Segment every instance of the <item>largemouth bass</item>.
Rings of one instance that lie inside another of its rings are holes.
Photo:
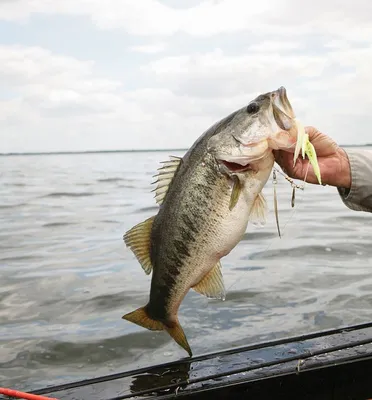
[[[249,222],[265,222],[267,210],[266,202],[261,192],[271,174],[274,163],[273,149],[295,145],[297,132],[293,119],[293,113],[284,88],[257,96],[246,106],[234,112],[205,131],[182,158],[173,157],[160,168],[157,176],[156,201],[160,206],[157,214],[133,227],[124,236],[125,243],[132,251],[146,273],[152,275],[149,301],[145,306],[127,314],[123,318],[147,329],[159,331],[164,330],[192,356],[192,352],[178,318],[179,306],[190,289],[210,298],[225,299],[225,290],[220,261],[238,244],[245,232]]]

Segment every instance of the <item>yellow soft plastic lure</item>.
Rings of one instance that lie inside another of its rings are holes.
[[[301,151],[303,158],[308,157],[309,161],[313,168],[316,176],[318,180],[319,184],[322,184],[320,170],[315,149],[309,139],[309,135],[305,131],[304,127],[302,125],[298,120],[294,119],[297,129],[298,134],[296,144],[294,156],[294,162],[293,164],[294,166]]]

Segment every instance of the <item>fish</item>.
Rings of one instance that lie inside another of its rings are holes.
[[[229,254],[241,240],[249,223],[264,224],[268,210],[262,190],[270,176],[274,163],[273,149],[296,145],[297,126],[294,122],[294,114],[283,86],[279,89],[261,94],[247,104],[214,124],[202,134],[182,157],[173,156],[163,162],[156,176],[155,200],[159,206],[157,214],[139,223],[127,231],[123,237],[125,244],[133,253],[147,275],[152,274],[148,304],[126,314],[122,318],[149,330],[167,332],[192,358],[192,351],[178,317],[178,311],[181,303],[190,289],[209,298],[225,300],[226,293],[222,270],[221,259]]]

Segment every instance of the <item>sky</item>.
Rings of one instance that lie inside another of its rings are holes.
[[[313,125],[341,144],[357,144],[372,143],[372,40],[372,2],[368,0],[313,0],[308,2],[293,0],[0,0],[0,152],[18,152],[188,148],[211,125],[246,104],[259,94],[285,86],[298,119],[305,125]]]

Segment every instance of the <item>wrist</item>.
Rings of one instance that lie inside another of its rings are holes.
[[[350,189],[351,185],[351,171],[350,162],[347,154],[346,151],[341,148],[339,148],[339,149],[340,171],[337,173],[337,177],[336,186],[340,188]]]
[[[349,159],[347,153],[341,148],[339,148],[336,153],[337,155],[334,159],[332,167],[326,169],[325,173],[322,174],[322,181],[323,185],[327,185],[335,187],[342,188],[349,190],[351,186],[351,169]]]

